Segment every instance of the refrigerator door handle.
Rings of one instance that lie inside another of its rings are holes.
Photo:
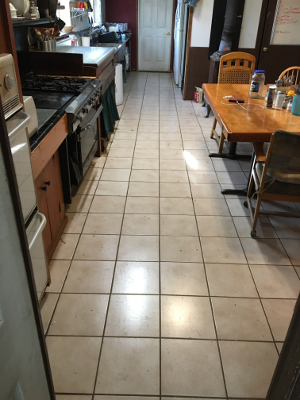
[[[29,250],[31,249],[40,233],[41,233],[46,224],[47,221],[45,216],[41,213],[39,212],[38,211],[37,216],[41,221],[41,223],[39,227],[33,237],[29,245]]]

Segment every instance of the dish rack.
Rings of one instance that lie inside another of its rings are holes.
[[[89,28],[89,23],[88,12],[87,10],[79,9],[72,9],[74,10],[70,10],[71,22],[72,27],[73,25],[73,32],[78,32]]]

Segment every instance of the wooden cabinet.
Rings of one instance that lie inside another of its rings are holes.
[[[43,232],[43,239],[48,263],[51,259],[67,221],[65,214],[65,209],[62,186],[60,168],[59,155],[57,150],[53,156],[52,156],[35,181],[38,206],[40,212],[44,214],[47,220],[47,224]]]

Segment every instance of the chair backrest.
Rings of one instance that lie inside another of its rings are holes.
[[[244,84],[251,84],[251,78],[254,72],[256,60],[255,56],[248,53],[242,52],[231,52],[221,57],[219,70],[218,83]]]
[[[282,182],[296,183],[300,184],[300,134],[292,133],[280,130],[276,130],[272,136],[266,159],[265,167],[267,168],[267,174]]]
[[[295,80],[294,84],[297,85],[299,82],[300,84],[300,66],[296,66],[288,68],[281,73],[278,79],[282,79],[285,75],[287,79],[290,76],[295,76]]]

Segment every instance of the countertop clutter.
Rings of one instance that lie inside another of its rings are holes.
[[[83,54],[83,64],[93,66],[98,67],[112,54],[114,54],[114,48],[112,47],[109,48],[105,47],[85,47],[83,46],[73,47],[64,43],[57,44],[56,48],[56,52],[62,53],[77,54]]]

